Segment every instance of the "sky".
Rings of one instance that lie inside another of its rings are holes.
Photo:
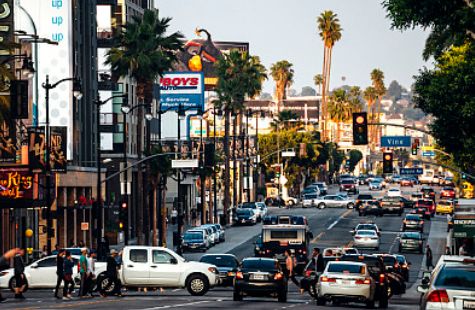
[[[384,71],[386,86],[394,79],[408,89],[413,82],[413,77],[423,65],[431,66],[422,60],[422,50],[428,33],[420,29],[408,31],[391,30],[390,20],[385,17],[386,13],[379,0],[240,0],[236,1],[226,0],[155,0],[161,17],[172,17],[170,31],[181,31],[187,39],[197,38],[194,32],[196,27],[205,28],[211,33],[214,41],[242,41],[250,43],[250,54],[259,56],[264,65],[268,68],[274,63],[280,60],[287,60],[294,64],[295,74],[293,88],[300,91],[303,86],[314,86],[313,77],[322,71],[323,57],[323,44],[317,30],[316,17],[326,10],[331,10],[337,14],[343,29],[342,38],[333,49],[330,89],[344,85],[357,85],[364,88],[370,85],[370,73],[375,67]],[[268,80],[264,86],[264,91],[272,94],[274,87],[273,80]]]

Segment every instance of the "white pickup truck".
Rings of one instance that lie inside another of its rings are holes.
[[[205,295],[210,288],[216,286],[219,282],[219,273],[216,267],[210,264],[188,261],[169,249],[161,247],[141,246],[128,246],[123,249],[122,264],[120,271],[120,279],[123,286],[128,287],[147,287],[170,288],[186,288],[191,295],[200,296]]]

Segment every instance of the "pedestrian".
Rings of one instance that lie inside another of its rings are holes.
[[[84,298],[86,294],[86,288],[87,272],[88,268],[87,263],[87,256],[86,258],[87,252],[87,248],[82,248],[81,251],[81,255],[79,261],[80,282],[79,296],[80,298]]]
[[[66,253],[64,249],[63,250],[59,250],[59,251],[56,257],[57,268],[56,272],[57,276],[57,282],[56,284],[54,296],[58,299],[62,298],[58,295],[59,289],[64,279],[64,257]]]
[[[300,285],[300,293],[302,294],[310,289],[310,286],[316,284],[316,280],[317,281],[320,274],[323,270],[323,258],[319,248],[314,248],[312,252],[311,263],[307,268],[309,268],[306,270],[312,270],[316,273],[315,274],[314,278],[309,277],[305,277],[301,280]]]
[[[294,266],[295,268],[295,263],[294,259],[291,254],[290,250],[286,249],[284,253],[285,257],[285,261],[286,271],[285,269],[287,279],[290,279],[300,290],[300,285],[296,278],[295,277]]]
[[[176,208],[173,208],[173,209],[171,213],[172,225],[175,225],[177,222],[178,210],[177,212]]]
[[[63,281],[64,279],[63,296],[63,300],[71,300],[72,298],[71,294],[74,289],[74,283],[72,275],[73,275],[73,269],[75,265],[70,252],[66,250],[65,254],[64,265],[64,274]]]
[[[445,254],[446,255],[451,255],[451,252],[450,247],[446,247]]]
[[[14,248],[4,253],[3,256],[0,257],[0,271],[2,271],[9,268],[10,267],[9,260],[16,256],[17,255],[23,255],[24,251],[18,248]],[[7,299],[3,297],[2,298],[1,292],[0,290],[0,303],[4,302]]]
[[[432,251],[428,243],[426,246],[426,267],[429,272],[430,270],[430,269],[434,267],[433,264],[433,256]]]
[[[113,295],[122,296],[121,291],[121,284],[119,279],[118,278],[118,270],[120,266],[118,262],[118,253],[115,249],[111,250],[110,256],[107,258],[107,262],[106,273],[108,279],[108,283],[106,287],[102,288],[101,295],[102,297],[106,297],[106,293],[109,289],[113,282],[114,288],[112,292],[110,293]]]
[[[89,250],[87,257],[87,277],[86,284],[85,295],[89,295],[88,294],[92,297],[93,297],[93,284],[95,276],[95,253],[90,252]]]
[[[465,242],[460,246],[459,251],[459,255],[464,256],[468,255],[468,252],[466,247],[466,243]]]
[[[23,292],[26,286],[26,278],[24,273],[25,267],[23,262],[22,257],[20,254],[16,254],[14,258],[14,273],[16,285],[15,286],[15,299],[25,299],[24,295],[23,297]]]
[[[83,240],[80,240],[79,244],[78,242],[78,247],[80,248],[84,248],[85,246],[85,242],[84,244]]]

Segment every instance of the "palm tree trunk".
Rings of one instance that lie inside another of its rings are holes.
[[[136,231],[137,245],[144,245],[144,225],[144,217],[143,219],[144,211],[144,199],[143,174],[141,165],[139,165],[137,173],[137,189],[138,199],[136,199]],[[139,107],[138,111],[137,134],[137,146],[138,160],[142,160],[143,147],[143,143],[142,143],[144,135],[143,132],[143,109]],[[139,89],[137,92],[139,93]],[[139,88],[139,86],[136,87]]]
[[[233,204],[233,208],[237,208],[237,202],[238,198],[237,193],[237,170],[238,172],[237,165],[237,156],[236,152],[237,146],[237,115],[235,115],[233,121],[233,148],[232,146],[233,154]]]
[[[226,225],[228,222],[228,218],[227,214],[230,206],[230,152],[229,140],[230,124],[230,112],[226,107],[224,111],[225,113],[225,125],[224,146],[225,160],[224,183],[224,219],[225,217],[224,224]]]
[[[326,141],[326,89],[326,66],[327,50],[324,41],[324,56],[322,72],[322,98],[321,103],[322,101],[321,108],[321,118],[322,124],[321,128],[322,130],[322,138],[321,136],[322,141]]]
[[[327,71],[326,75],[327,74],[326,92],[327,94],[331,93],[329,91],[330,78],[331,74],[331,63],[332,53],[332,49],[330,46],[328,49],[327,61],[327,65],[326,67]]]

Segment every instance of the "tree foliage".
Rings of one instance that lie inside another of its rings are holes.
[[[290,86],[293,82],[294,73],[293,64],[284,59],[273,64],[270,69],[271,75],[276,84],[276,95],[279,105],[281,104],[282,100],[286,99],[286,91]]]
[[[363,153],[362,155],[361,151],[353,149],[349,151],[349,168],[350,172],[353,172],[358,164],[363,158]]]

